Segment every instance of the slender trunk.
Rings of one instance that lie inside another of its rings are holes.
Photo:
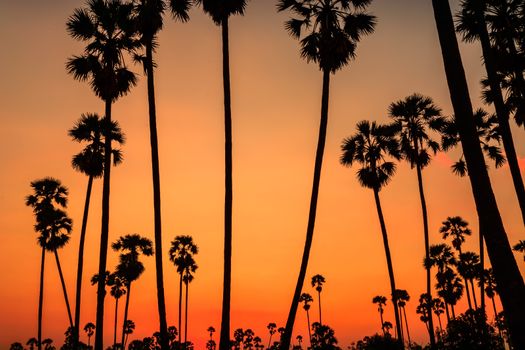
[[[438,315],[438,322],[440,330],[440,332],[444,331],[442,329],[442,325],[440,315]]]
[[[474,306],[476,310],[478,309],[477,298],[476,299],[476,294],[474,286],[473,279],[469,279],[469,280],[471,287],[472,295],[474,303]]]
[[[270,333],[269,341],[268,346],[268,348],[270,348],[272,335],[274,334]]]
[[[307,318],[308,327],[308,331],[309,337],[310,347],[312,346],[312,342],[311,329],[310,323],[309,312],[310,311],[306,310]]]
[[[403,307],[403,313],[405,322],[407,338],[408,338],[408,343],[410,349],[411,344],[411,340],[409,330],[408,320],[407,319],[405,307]]]
[[[491,298],[493,307],[494,314],[494,318],[496,319],[498,314],[497,312],[495,300],[495,297],[493,297]]]
[[[465,286],[465,290],[467,295],[468,306],[469,310],[472,310],[472,306],[470,292],[468,282],[468,280],[462,276],[463,281]]]
[[[523,182],[511,131],[509,121],[509,111],[505,104],[498,77],[496,65],[494,57],[494,51],[491,45],[486,23],[484,17],[485,5],[485,1],[479,1],[479,7],[476,11],[479,35],[483,53],[485,66],[489,82],[492,95],[494,99],[494,104],[504,148],[518,201],[520,206],[522,219],[525,224],[525,187]]]
[[[232,164],[232,127],[231,104],[230,78],[229,55],[229,43],[228,18],[226,15],[222,20],[222,42],[223,64],[224,113],[225,135],[225,197],[224,220],[224,267],[221,329],[219,345],[219,350],[229,350],[230,336],[230,314],[231,292],[231,266],[232,244],[232,217],[233,195]]]
[[[128,314],[130,295],[131,283],[128,283],[127,285],[126,302],[125,306],[123,323],[122,330],[122,335],[121,340],[122,340],[121,344],[122,346],[122,350],[124,350],[125,331],[126,323],[128,319]]]
[[[485,316],[486,316],[486,311],[485,290],[485,275],[484,270],[485,272],[484,265],[485,267],[484,248],[484,243],[483,236],[480,232],[479,235],[479,242],[480,248],[479,246],[480,256],[480,288],[481,308]]]
[[[399,316],[400,318],[401,329],[400,330],[400,338],[404,339],[403,321],[403,315],[402,311],[401,311]],[[401,307],[399,306],[398,305],[398,310],[401,310]]]
[[[456,318],[455,313],[454,305],[451,304],[450,307],[451,305],[452,319],[455,319]]]
[[[401,325],[399,313],[399,310],[397,306],[397,300],[395,297],[395,292],[396,290],[394,273],[392,261],[389,247],[387,231],[385,222],[380,202],[379,194],[379,190],[377,188],[373,188],[374,196],[378,215],[380,223],[387,264],[390,282],[391,292],[394,311],[397,334],[399,335],[399,343],[404,344],[401,329]]]
[[[321,309],[322,311],[321,306],[321,293],[322,292],[318,291],[318,298],[319,314],[319,322],[321,326],[322,324],[322,314]]]
[[[384,324],[383,317],[383,311],[381,308],[379,312],[380,316],[381,327],[383,334],[384,336],[385,334]]]
[[[453,19],[448,1],[438,0],[432,0],[434,12],[451,99],[466,161],[472,189],[480,222],[480,229],[486,242],[489,256],[495,273],[496,281],[500,288],[500,294],[503,306],[507,317],[511,341],[516,348],[525,349],[525,298],[525,285],[521,276],[512,252],[492,189],[473,119],[472,107],[457,41],[455,36]]]
[[[188,348],[187,347],[187,333],[188,315],[188,287],[189,283],[187,282],[185,282],[185,316],[184,335],[184,349]]]
[[[104,158],[103,191],[102,196],[102,209],[101,232],[98,275],[105,276],[106,271],[107,255],[109,235],[109,224],[110,214],[109,212],[110,198],[111,148],[111,137],[105,137],[104,151],[106,156]],[[105,284],[105,278],[99,278],[97,286],[96,328],[95,335],[95,345],[94,350],[104,350],[103,346],[104,312]],[[106,122],[105,129],[107,135],[111,135],[111,113],[112,101],[108,98],[105,102],[105,118]]]
[[[426,202],[423,186],[422,170],[418,162],[416,165],[416,169],[418,180],[418,185],[421,205],[422,209],[423,223],[424,234],[425,248],[425,256],[427,261],[430,259],[429,246],[430,245],[429,240],[428,217]],[[433,319],[432,312],[432,307],[430,303],[427,303],[428,320],[429,326],[428,328],[429,332],[430,348],[433,349],[435,348],[435,340]],[[426,289],[429,299],[432,300],[431,277],[431,267],[430,265],[426,267]],[[417,140],[416,143],[415,141],[417,151]]]
[[[178,335],[179,339],[179,344],[181,344],[182,330],[181,326],[182,324],[182,292],[183,294],[182,287],[182,281],[183,283],[182,276],[182,272],[180,273],[179,288],[179,297],[178,316],[178,327],[179,332]]]
[[[74,343],[78,348],[79,342],[80,322],[81,300],[82,285],[83,265],[83,261],[85,238],[86,233],[89,209],[93,180],[93,176],[89,176],[88,181],[85,202],[82,223],[78,255],[77,277],[76,284],[75,312],[74,335]]]
[[[42,350],[42,316],[43,306],[44,284],[44,275],[45,269],[44,271],[45,261],[45,248],[42,248],[41,262],[40,273],[39,296],[38,319],[38,328],[37,332],[38,342],[37,347],[38,345],[38,350]]]
[[[445,308],[447,320],[447,323],[449,323],[451,319],[450,316],[449,311],[449,307],[448,303],[445,302]]]
[[[69,323],[70,323],[70,327],[73,328],[73,321],[67,292],[64,278],[60,263],[58,254],[57,250],[54,250],[54,253],[57,266],[61,283],[62,288],[65,302],[68,315]]]
[[[119,298],[116,298],[115,307],[114,325],[114,333],[113,346],[115,349],[117,338],[117,332],[118,314],[118,306]]]
[[[308,220],[305,244],[298,278],[291,305],[287,320],[284,334],[281,341],[280,350],[289,350],[297,310],[300,296],[303,286],[307,268],[314,232],[318,195],[326,137],[328,119],[330,72],[326,68],[323,72],[323,80],[320,124],[318,142],[315,161],[313,182]]]

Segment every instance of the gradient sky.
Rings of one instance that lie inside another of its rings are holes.
[[[303,249],[320,110],[321,75],[317,67],[299,58],[298,44],[282,29],[287,13],[276,13],[274,0],[251,0],[244,17],[231,18],[230,31],[234,152],[233,269],[231,328],[251,328],[265,340],[269,321],[284,327]],[[33,212],[23,204],[31,181],[46,176],[58,177],[70,190],[68,214],[75,220],[70,244],[60,252],[70,298],[73,303],[79,232],[87,178],[70,168],[71,156],[82,148],[67,137],[67,131],[83,112],[103,112],[103,103],[93,95],[88,84],[75,81],[65,71],[66,58],[80,53],[84,45],[69,38],[64,26],[68,17],[83,1],[0,1],[0,97],[1,101],[0,156],[0,239],[3,279],[0,291],[0,348],[36,335],[40,252],[33,227]],[[327,278],[323,293],[323,321],[333,327],[342,347],[380,330],[378,314],[371,297],[389,294],[388,277],[379,225],[371,191],[358,186],[354,170],[339,165],[341,139],[354,133],[356,123],[363,119],[386,121],[388,104],[416,92],[431,96],[447,116],[452,112],[446,84],[430,0],[375,0],[370,9],[378,18],[376,33],[361,40],[355,61],[332,78],[328,131],[315,234],[304,291],[314,294],[308,280],[318,272]],[[156,83],[162,190],[163,242],[166,252],[174,235],[191,234],[199,246],[197,277],[190,286],[189,338],[202,349],[208,325],[219,329],[222,286],[223,196],[223,122],[220,30],[197,8],[187,24],[174,23],[168,16],[158,42]],[[126,133],[125,162],[112,172],[110,243],[121,235],[135,232],[153,238],[153,210],[146,89],[142,75],[138,86],[114,105],[114,115]],[[407,289],[413,299],[406,306],[414,340],[427,342],[426,331],[415,313],[418,297],[425,287],[423,236],[416,173],[402,163],[394,179],[381,193],[398,288]],[[476,234],[478,226],[468,179],[454,176],[449,167],[460,151],[437,155],[423,174],[429,211],[431,243],[441,242],[438,229],[447,216],[464,216]],[[146,273],[135,283],[128,316],[138,325],[131,339],[151,335],[157,325],[154,258],[145,258]],[[96,180],[87,235],[82,324],[94,320],[96,292],[88,280],[98,270],[101,182]],[[54,261],[47,255],[43,335],[61,344],[68,321]],[[524,237],[508,167],[489,171],[511,243]],[[479,81],[484,73],[477,44],[461,47],[474,106],[479,106]],[[178,277],[166,254],[164,262],[168,324],[177,324]],[[106,298],[106,341],[110,341],[114,299]],[[513,129],[520,162],[524,164],[523,130]],[[306,317],[301,307],[298,312],[295,332],[307,336]],[[110,251],[107,268],[113,269],[118,257]],[[392,308],[388,305],[385,318],[393,322]],[[467,246],[475,250],[477,238],[469,238]],[[312,319],[318,318],[316,306],[312,308]]]

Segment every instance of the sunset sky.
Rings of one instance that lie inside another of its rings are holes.
[[[300,59],[298,43],[282,27],[289,13],[276,13],[275,0],[250,0],[244,17],[232,17],[230,24],[234,157],[233,258],[231,328],[251,328],[267,342],[269,321],[284,327],[296,281],[304,243],[320,111],[321,75],[317,67]],[[2,280],[0,286],[0,350],[36,335],[40,254],[32,211],[23,202],[32,181],[49,175],[60,179],[70,190],[68,212],[75,222],[70,243],[59,252],[73,308],[78,242],[87,178],[70,167],[71,157],[82,148],[66,134],[83,112],[103,113],[103,102],[94,96],[87,83],[76,82],[64,69],[67,58],[82,51],[84,44],[69,38],[64,25],[75,8],[83,6],[85,1],[0,0],[0,112],[2,125],[0,129],[0,236]],[[339,164],[341,140],[354,132],[356,123],[364,119],[386,122],[388,105],[415,92],[431,96],[446,116],[452,113],[430,0],[375,0],[369,10],[378,17],[377,31],[360,42],[355,60],[332,78],[328,131],[314,239],[304,292],[315,294],[309,279],[318,272],[327,278],[323,291],[323,321],[334,328],[341,347],[380,330],[377,308],[370,302],[375,295],[389,295],[387,267],[372,191],[361,187],[355,177],[356,168],[347,169]],[[202,350],[210,324],[219,330],[222,292],[224,174],[221,40],[219,28],[199,9],[193,9],[189,23],[181,24],[166,16],[157,51],[156,94],[160,155],[166,299],[169,325],[177,324],[178,277],[166,254],[175,235],[192,235],[201,250],[195,258],[199,267],[190,289],[189,338]],[[139,85],[114,105],[114,114],[126,135],[123,163],[112,171],[110,242],[125,234],[138,233],[153,239],[153,208],[146,87],[142,69],[127,62],[140,77]],[[380,194],[388,230],[397,286],[412,295],[407,310],[413,340],[427,342],[426,329],[415,313],[418,299],[425,287],[423,231],[415,171],[403,162],[392,181]],[[477,220],[468,179],[452,175],[449,165],[462,154],[460,149],[446,154],[440,152],[423,174],[429,212],[431,243],[442,242],[437,229],[448,216],[463,216],[476,234],[467,240],[467,248],[477,250]],[[151,335],[158,327],[154,258],[143,258],[147,270],[134,285],[129,316],[137,325],[130,340]],[[88,281],[98,268],[101,190],[102,180],[95,182],[87,234],[82,324],[95,320],[96,289]],[[46,260],[43,336],[61,345],[68,321],[56,266],[49,253]],[[491,179],[511,244],[523,238],[523,226],[507,165],[495,170],[491,164]],[[481,107],[479,80],[484,74],[478,45],[461,45],[473,105]],[[114,298],[106,297],[105,339],[108,346],[112,335]],[[524,129],[513,128],[520,163],[525,167]],[[307,337],[306,316],[299,308],[294,333]],[[118,255],[109,251],[108,268],[114,269]],[[392,307],[388,304],[385,318],[394,323]],[[315,322],[319,315],[315,304],[310,315]],[[523,273],[523,259],[516,257]]]

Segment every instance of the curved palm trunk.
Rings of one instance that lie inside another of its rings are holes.
[[[310,323],[309,312],[310,311],[306,310],[307,318],[308,327],[308,331],[309,337],[310,347],[312,346],[312,342],[311,329]]]
[[[79,246],[78,259],[77,273],[76,288],[75,309],[74,336],[74,341],[78,348],[79,341],[80,323],[81,299],[82,286],[83,264],[83,260],[85,239],[89,209],[93,180],[93,176],[89,176],[87,187],[84,209],[82,223]]]
[[[429,237],[428,220],[428,216],[425,196],[423,187],[422,170],[419,164],[416,164],[416,169],[418,181],[418,186],[422,210],[423,222],[424,233],[425,247],[425,255],[427,262],[430,258],[429,247]],[[428,330],[431,350],[435,348],[435,340],[433,319],[432,312],[432,307],[430,303],[428,303],[427,311],[428,315],[428,321],[429,325]],[[432,300],[431,277],[431,266],[426,266],[426,289],[430,300]],[[416,143],[416,153],[417,151],[417,141]]]
[[[42,322],[43,300],[44,288],[45,256],[45,248],[42,248],[41,262],[40,273],[39,296],[38,319],[38,328],[37,332],[38,342],[37,347],[38,345],[38,350],[42,349]]]
[[[496,281],[500,288],[500,295],[508,321],[510,337],[513,344],[516,348],[525,348],[525,299],[521,296],[525,295],[525,285],[519,271],[511,249],[493,192],[474,124],[471,104],[467,84],[455,33],[453,19],[448,1],[438,0],[432,0],[433,7],[448,85],[464,153],[467,164],[468,172],[480,222],[480,229],[486,241],[488,253],[495,273]]]
[[[411,340],[409,330],[408,319],[407,321],[406,310],[404,306],[403,308],[403,312],[404,318],[406,329],[406,336],[407,334],[409,349],[411,346]]]
[[[179,297],[178,316],[178,330],[179,344],[181,344],[182,328],[181,329],[182,321],[182,285],[183,281],[182,277],[182,273],[180,274],[179,289]]]
[[[396,288],[395,284],[395,280],[392,261],[389,246],[387,232],[383,214],[380,202],[379,193],[378,189],[374,188],[374,196],[379,219],[381,228],[381,230],[388,268],[393,305],[395,317],[396,329],[397,333],[399,336],[399,343],[403,345],[403,340],[398,306],[397,305],[397,301],[394,297]]]
[[[298,278],[286,324],[285,331],[281,340],[280,350],[289,350],[298,305],[300,296],[303,286],[307,268],[313,237],[315,224],[317,204],[323,157],[326,139],[326,135],[328,119],[329,92],[330,80],[330,73],[326,68],[323,72],[323,81],[320,124],[319,135],[314,168],[314,174],[311,197],[308,221],[305,244]]]
[[[114,333],[113,346],[115,349],[117,338],[117,332],[118,314],[118,306],[119,298],[116,298],[115,308],[114,325]]]
[[[187,333],[188,315],[188,284],[190,284],[186,282],[185,285],[185,317],[184,344],[184,349],[188,348],[187,347]]]
[[[102,199],[102,205],[101,236],[99,256],[99,263],[98,276],[105,276],[107,260],[107,255],[109,235],[109,214],[110,184],[111,162],[111,156],[105,156],[104,161],[103,188]],[[99,278],[97,286],[97,298],[96,325],[94,350],[103,350],[104,309],[105,287],[105,278]],[[105,116],[107,124],[105,125],[106,135],[111,135],[111,113],[112,101],[109,99],[105,101]],[[111,154],[111,138],[106,137],[104,148],[105,155]]]
[[[318,294],[318,298],[319,314],[319,322],[321,326],[322,324],[322,316],[321,299],[321,293],[319,290]]]
[[[125,333],[125,329],[126,323],[128,319],[128,314],[130,295],[131,283],[128,283],[127,286],[126,302],[125,306],[123,323],[122,330],[122,335],[121,340],[122,350],[124,350]]]
[[[224,266],[223,289],[222,311],[221,322],[221,329],[219,345],[219,350],[229,350],[230,334],[230,313],[231,291],[231,265],[232,243],[232,213],[233,197],[232,164],[232,127],[231,104],[230,79],[229,56],[229,48],[228,17],[224,17],[221,24],[222,30],[223,75],[224,103],[225,142],[225,200],[224,223]]]
[[[70,322],[70,327],[73,328],[73,323],[71,311],[68,297],[64,278],[59,259],[57,250],[54,250],[54,253],[56,261],[60,279],[63,292],[67,310],[69,322]]]

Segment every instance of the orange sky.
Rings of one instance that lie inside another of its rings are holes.
[[[303,248],[320,109],[321,76],[317,67],[300,60],[297,43],[282,29],[287,14],[275,14],[275,0],[251,0],[244,18],[233,18],[230,25],[234,147],[234,211],[232,328],[250,328],[267,340],[266,323],[285,324]],[[31,210],[23,204],[31,181],[48,175],[60,178],[70,191],[69,213],[76,223],[70,244],[60,252],[69,293],[73,302],[78,238],[87,179],[70,167],[71,156],[81,148],[67,137],[67,131],[83,112],[103,112],[103,103],[93,95],[87,84],[77,82],[65,73],[65,59],[82,51],[82,45],[69,38],[65,30],[66,19],[83,1],[0,1],[0,77],[1,114],[0,239],[3,282],[0,291],[0,348],[36,335],[40,250],[36,243]],[[341,347],[379,330],[379,318],[371,297],[389,292],[386,264],[372,192],[359,186],[353,169],[343,168],[338,162],[341,140],[354,132],[356,122],[363,119],[386,121],[387,105],[416,91],[431,96],[447,115],[451,111],[430,1],[412,0],[375,0],[370,9],[380,20],[375,33],[364,38],[357,51],[357,60],[332,78],[329,123],[316,226],[305,291],[313,293],[308,281],[313,274],[322,273],[327,280],[323,293],[323,320],[335,329]],[[192,234],[200,249],[196,278],[190,287],[189,338],[202,348],[209,324],[219,330],[222,274],[223,206],[223,127],[221,54],[220,30],[197,9],[188,24],[176,24],[168,18],[159,39],[156,80],[161,171],[164,247],[178,234]],[[138,87],[115,104],[114,113],[127,136],[124,163],[112,172],[110,241],[133,231],[153,238],[153,218],[150,155],[145,83],[142,76]],[[390,238],[397,286],[409,291],[408,316],[415,341],[427,341],[424,327],[415,314],[418,298],[424,289],[423,241],[416,173],[403,163],[391,183],[380,193]],[[431,242],[439,242],[438,227],[447,216],[462,215],[477,233],[477,222],[468,179],[452,176],[449,166],[459,153],[439,154],[423,173],[430,217]],[[153,258],[145,258],[146,272],[134,286],[129,317],[138,324],[132,339],[152,334],[157,324]],[[101,181],[95,183],[88,229],[82,322],[95,321],[95,290],[87,280],[98,269]],[[62,344],[67,318],[54,261],[47,255],[43,336]],[[491,179],[511,243],[523,237],[523,229],[507,166],[491,172]],[[484,74],[477,45],[461,46],[474,104],[479,106],[479,78]],[[177,323],[177,274],[165,255],[165,282],[169,325]],[[110,341],[114,300],[107,297],[105,338]],[[295,331],[307,336],[305,313],[299,308]],[[523,130],[513,129],[519,157],[524,158]],[[113,269],[118,257],[110,251],[108,267]],[[470,238],[466,245],[475,250],[477,238]],[[393,322],[392,307],[387,307],[387,319]],[[317,307],[312,307],[314,321],[317,317]]]

